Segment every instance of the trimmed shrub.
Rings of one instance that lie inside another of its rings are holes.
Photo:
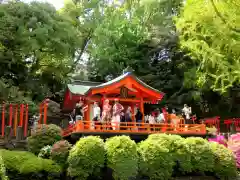
[[[191,156],[189,156],[188,146],[186,142],[185,143],[185,139],[178,135],[157,134],[156,134],[151,134],[153,135],[149,135],[148,139],[151,140],[152,140],[156,143],[169,150],[169,152],[172,156],[174,160],[175,164],[175,170],[177,170],[184,174],[185,173],[191,172],[192,168],[191,160]]]
[[[235,134],[231,135],[228,141],[228,147],[234,154],[236,160],[236,164],[237,168],[240,168],[240,133]]]
[[[38,155],[40,151],[43,147],[48,145],[52,145],[56,142],[62,139],[61,132],[61,128],[53,124],[47,125],[41,124],[37,126],[36,130],[32,132],[31,136],[27,138],[27,146],[29,151],[37,155]]]
[[[105,154],[104,141],[98,137],[93,136],[89,136],[87,137],[81,138],[73,147],[70,151],[69,153],[68,162],[69,167],[68,168],[68,174],[72,177],[82,178],[80,180],[84,180],[91,176],[97,175],[101,170],[104,166]]]
[[[113,170],[113,176],[115,180],[127,180],[130,178],[134,178],[137,176],[138,170],[138,160],[137,147],[136,143],[127,136],[116,136],[111,138],[110,138],[106,141],[105,146],[106,144],[107,158],[107,166]]]
[[[3,159],[1,153],[0,156],[0,179],[3,180],[8,180],[8,177],[6,175],[6,171]]]
[[[185,140],[187,147],[188,145],[189,153],[190,158],[191,156],[192,171],[195,172],[212,172],[212,171],[214,167],[214,156],[211,149],[210,144],[208,141],[202,138],[198,137],[190,137]]]
[[[68,155],[69,155],[69,152],[72,146],[69,142],[65,140],[62,140],[57,142],[52,146],[51,153],[51,159],[58,163],[60,165],[64,168],[66,168]]]
[[[16,176],[19,174],[26,174],[26,175],[30,174],[34,174],[42,172],[51,173],[61,173],[61,167],[54,163],[54,161],[40,158],[29,152],[21,151],[15,151],[1,150],[1,151],[5,166],[9,173],[10,173]]]
[[[48,145],[46,146],[45,146],[41,149],[39,155],[38,153],[38,157],[46,159],[49,159],[50,158],[51,150],[52,146]]]
[[[216,175],[217,176],[222,179],[230,178],[233,179],[236,177],[237,173],[237,171],[235,159],[233,153],[223,145],[219,144],[215,142],[210,142],[210,146],[213,154],[214,156],[215,163],[214,166],[213,171]]]
[[[149,136],[151,137],[143,141],[138,144],[138,151],[140,160],[139,161],[140,175],[143,176],[149,177],[150,179],[161,180],[167,180],[171,178],[173,170],[174,162],[174,158],[172,154],[173,153],[169,153],[169,149],[163,146],[162,145],[158,140],[156,140],[155,136]]]

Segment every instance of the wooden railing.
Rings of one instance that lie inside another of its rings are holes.
[[[240,118],[234,118],[230,119],[224,120],[224,124],[227,126],[227,130],[230,131],[230,126],[233,125],[235,126],[237,132],[240,132]]]
[[[71,126],[63,131],[63,136],[67,136],[73,133],[82,133],[93,132],[116,133],[120,133],[118,134],[125,133],[139,133],[143,134],[160,133],[181,134],[203,135],[207,134],[206,133],[206,128],[205,124],[180,124],[176,125],[172,124],[164,124],[166,123],[160,124],[139,123],[131,122],[125,122],[110,124],[102,124],[93,122],[85,121],[78,121],[76,124]]]

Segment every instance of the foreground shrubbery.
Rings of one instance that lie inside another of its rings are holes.
[[[236,175],[236,169],[235,160],[232,152],[223,145],[212,142],[210,144],[211,151],[214,157],[214,163],[213,170],[212,170],[216,175],[218,177],[222,179],[228,179],[226,178],[233,179]]]
[[[69,155],[69,151],[70,151],[72,146],[69,142],[65,140],[62,140],[57,142],[52,146],[50,154],[50,156],[52,160],[53,160],[63,167],[64,169],[67,168],[67,159]]]
[[[114,179],[123,180],[128,180],[129,178],[133,178],[137,176],[138,170],[138,159],[137,148],[136,143],[127,136],[116,136],[107,140],[105,144],[106,144],[107,158],[107,167],[108,167],[113,170],[113,175]]]
[[[52,145],[56,142],[62,139],[61,133],[61,128],[53,124],[48,125],[42,124],[37,126],[36,130],[33,131],[30,137],[28,137],[27,142],[27,146],[29,151],[37,155],[43,147],[48,145]]]
[[[3,180],[8,180],[8,177],[6,175],[6,170],[4,162],[2,156],[2,154],[0,154],[0,179]]]
[[[68,168],[68,172],[70,176],[78,178],[82,180],[86,179],[90,176],[98,176],[101,170],[104,166],[105,156],[105,149],[103,140],[98,137],[90,136],[82,138],[81,138],[71,150],[70,149],[68,160],[69,167]]]
[[[1,150],[1,152],[3,159],[4,165],[6,169],[7,174],[6,174],[9,178],[10,179],[26,179],[28,176],[28,180],[31,176],[32,179],[40,179],[46,177],[47,177],[51,174],[61,174],[61,167],[58,165],[53,161],[48,159],[44,159],[40,158],[29,152],[19,151],[15,151]]]
[[[236,162],[237,167],[240,168],[240,133],[236,133],[238,134],[231,135],[229,139],[228,144],[229,150],[230,148],[233,152],[235,156]]]
[[[29,149],[35,153],[40,151],[39,147],[45,145],[45,149],[42,149],[39,156],[50,159],[45,159],[39,158],[32,153],[26,152],[2,151],[2,154],[7,174],[11,180],[13,176],[24,176],[23,179],[30,175],[36,179],[45,179],[54,173],[58,174],[63,171],[61,178],[64,179],[67,174],[75,179],[85,180],[93,178],[94,179],[101,178],[106,179],[125,180],[140,178],[158,180],[168,180],[175,176],[182,176],[188,174],[210,174],[222,179],[233,179],[236,175],[236,164],[232,151],[217,143],[208,141],[204,139],[195,137],[183,138],[177,135],[155,134],[150,136],[145,140],[137,144],[127,136],[118,136],[107,139],[105,143],[98,137],[90,136],[82,138],[72,147],[68,142],[63,140],[56,142],[59,133],[59,129],[54,127],[54,131],[51,128],[46,131],[41,130],[37,135],[35,134],[30,138]],[[36,144],[38,139],[41,145]],[[48,136],[53,135],[49,141]],[[50,144],[46,147],[48,141]],[[110,176],[105,178],[106,174]]]

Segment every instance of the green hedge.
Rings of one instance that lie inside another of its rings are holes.
[[[191,156],[189,156],[189,149],[186,143],[185,139],[178,135],[157,134],[156,134],[151,134],[153,135],[149,135],[148,139],[152,140],[156,143],[169,150],[169,154],[173,157],[175,164],[174,163],[175,169],[176,170],[180,171],[184,174],[192,171]]]
[[[234,179],[235,176],[236,178],[237,172],[237,171],[235,159],[233,153],[228,149],[224,146],[220,144],[214,142],[210,142],[210,146],[213,154],[214,156],[214,165],[213,172],[221,179],[225,179],[229,178]]]
[[[91,176],[97,175],[104,166],[105,157],[105,153],[106,153],[103,140],[98,137],[90,136],[82,138],[73,146],[69,153],[68,162],[69,166],[68,168],[68,172],[71,177],[76,177],[79,179],[84,180]]]
[[[138,170],[138,159],[137,148],[136,143],[127,136],[116,136],[111,138],[110,138],[106,141],[105,146],[106,144],[107,158],[107,166],[113,170],[113,176],[115,180],[128,180],[129,178],[133,178],[137,176]]]
[[[15,151],[1,150],[0,153],[2,153],[3,161],[4,159],[4,164],[8,172],[10,172],[24,175],[40,173],[40,172],[53,173],[61,173],[61,167],[56,164],[55,163],[55,162],[51,160],[45,159],[40,158],[29,152],[21,151]]]
[[[141,176],[145,176],[151,178],[149,179],[161,180],[165,180],[169,179],[172,175],[173,168],[174,164],[175,164],[173,155],[167,147],[162,145],[159,140],[157,136],[150,136],[149,138],[144,141],[140,142],[138,145],[138,150],[140,161],[139,160],[140,174]]]
[[[2,156],[2,153],[0,153],[0,179],[3,180],[8,180],[8,177],[6,175],[6,170]]]
[[[0,150],[4,163],[0,160],[1,170],[0,175],[4,174],[4,164],[6,169],[7,175],[10,180],[20,176],[20,175],[26,179],[30,174],[34,180],[45,179],[40,176],[32,176],[38,174],[45,176],[53,173],[60,174],[63,170],[67,170],[68,174],[76,179],[85,180],[91,178],[97,179],[97,177],[101,177],[100,171],[111,176],[102,178],[111,180],[112,175],[115,180],[124,180],[133,179],[138,176],[156,180],[170,180],[172,176],[188,174],[190,173],[213,174],[222,179],[235,179],[237,170],[234,157],[232,152],[223,146],[197,137],[183,138],[177,135],[156,134],[150,136],[145,140],[137,144],[127,136],[116,136],[108,139],[105,143],[98,137],[90,136],[82,138],[72,147],[67,141],[62,140],[54,144],[51,149],[51,160],[40,158],[29,152]],[[113,171],[110,174],[109,168]],[[43,136],[47,137],[46,132]],[[66,175],[65,172],[61,175]]]
[[[189,151],[189,155],[191,158],[192,172],[212,172],[214,167],[214,155],[212,152],[210,144],[207,140],[199,137],[188,137],[190,138],[186,138],[185,142],[186,142],[185,146],[186,145]]]
[[[67,166],[67,159],[72,146],[69,142],[65,140],[62,140],[57,142],[52,146],[51,151],[51,159],[58,163],[60,165],[65,169]]]
[[[61,132],[62,134],[61,128],[57,126],[52,124],[48,125],[41,124],[37,126],[36,130],[32,132],[31,137],[30,135],[27,139],[27,146],[29,151],[37,155],[38,155],[40,151],[43,147],[48,145],[52,145],[56,142],[62,139]]]

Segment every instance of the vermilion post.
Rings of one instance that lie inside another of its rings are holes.
[[[13,109],[12,104],[10,104],[9,109],[9,126],[12,127],[12,123],[13,113]]]
[[[24,135],[26,138],[27,134],[28,122],[28,104],[26,104],[25,111],[25,117],[24,130]]]
[[[41,124],[42,116],[42,102],[39,107],[39,119],[38,124]]]
[[[5,105],[3,102],[2,107],[2,137],[4,137],[5,121]]]
[[[15,111],[14,124],[14,134],[16,137],[16,133],[18,121],[18,106],[16,103]]]
[[[43,121],[44,120],[43,124],[47,124],[47,114],[48,102],[44,102],[44,115],[43,119],[44,117]]]
[[[24,110],[24,106],[22,103],[20,106],[20,121],[19,126],[22,127],[23,126],[23,122]]]

